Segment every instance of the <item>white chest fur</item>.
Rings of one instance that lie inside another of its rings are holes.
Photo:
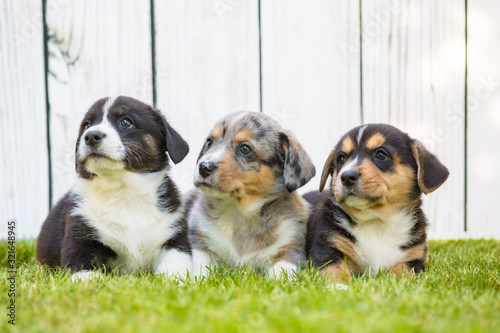
[[[113,249],[117,254],[117,258],[106,265],[111,269],[117,268],[125,272],[131,272],[137,269],[144,269],[153,268],[159,259],[162,245],[177,232],[175,228],[175,222],[182,216],[182,212],[169,213],[160,210],[157,205],[158,199],[158,189],[165,173],[141,175],[124,171],[120,178],[115,180],[97,178],[91,181],[80,180],[74,191],[81,198],[73,214],[82,215],[88,222],[90,226],[96,229],[101,242]]]
[[[346,226],[346,227],[356,239],[356,245],[355,250],[361,264],[365,272],[371,272],[376,273],[382,269],[389,269],[403,260],[405,256],[405,252],[399,246],[406,244],[411,237],[410,232],[414,224],[412,217],[405,212],[397,214],[387,221],[377,220],[360,223],[354,227]]]

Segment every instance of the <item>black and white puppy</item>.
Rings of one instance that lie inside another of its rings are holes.
[[[247,266],[266,273],[271,277],[282,277],[285,270],[290,275],[298,266],[299,262],[305,262],[305,236],[309,207],[305,200],[300,197],[295,190],[308,182],[315,175],[315,169],[308,156],[294,137],[271,118],[261,113],[251,112],[237,112],[229,115],[220,120],[210,133],[199,155],[193,183],[199,188],[187,199],[186,208],[190,230],[190,240],[193,247],[193,264],[194,274],[207,274],[206,267],[220,263],[235,267]]]
[[[331,188],[321,196],[317,193],[308,193],[304,197],[316,205],[308,223],[307,252],[313,263],[332,282],[344,282],[354,275],[389,270],[397,274],[408,272],[419,272],[424,270],[427,250],[426,237],[427,218],[421,208],[421,195],[432,192],[442,185],[448,177],[449,173],[446,167],[420,143],[395,127],[384,124],[370,124],[354,128],[342,137],[329,156],[324,166],[320,187],[320,193],[331,175]]]
[[[37,243],[37,258],[47,265],[71,270],[73,279],[84,279],[101,274],[93,269],[117,270],[123,272],[152,269],[156,273],[171,277],[185,274],[192,267],[191,252],[187,234],[187,226],[178,189],[168,174],[170,167],[169,157],[175,163],[179,163],[188,154],[189,146],[169,124],[159,111],[133,98],[121,96],[116,98],[103,98],[94,103],[86,114],[81,124],[76,145],[75,161],[78,177],[75,185],[52,209],[42,227]]]

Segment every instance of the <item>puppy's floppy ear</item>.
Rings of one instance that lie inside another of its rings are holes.
[[[161,115],[162,120],[165,126],[166,132],[166,144],[167,150],[172,161],[176,164],[182,161],[189,152],[189,147],[186,141],[172,128],[163,115]]]
[[[319,190],[320,194],[322,192],[325,186],[327,180],[329,176],[333,174],[333,167],[334,157],[336,149],[334,148],[329,155],[325,163],[322,174],[321,179]]]
[[[417,164],[418,169],[417,172],[417,179],[419,188],[424,194],[428,194],[434,191],[442,185],[447,179],[449,175],[448,169],[441,163],[435,155],[431,153],[418,141],[414,141],[412,148],[412,152]]]
[[[283,173],[285,186],[290,193],[304,185],[315,175],[316,171],[314,166],[308,155],[297,141],[292,135],[280,132],[280,139],[284,149],[285,153],[284,169]]]

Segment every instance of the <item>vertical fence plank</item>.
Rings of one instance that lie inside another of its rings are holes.
[[[140,99],[148,103],[152,103],[153,88],[152,82],[150,10],[149,2],[137,0],[124,2],[116,0],[67,1],[47,0],[47,21],[49,37],[49,74],[48,87],[49,91],[52,158],[53,197],[54,203],[69,189],[74,177],[74,148],[79,124],[83,116],[94,101],[104,96],[127,95]]]
[[[468,237],[500,238],[500,225],[496,208],[497,201],[500,196],[500,157],[498,145],[500,141],[500,22],[498,18],[500,11],[500,2],[493,0],[468,0],[468,53],[467,126],[468,133],[467,168],[468,174],[467,221]]]
[[[451,0],[405,2],[397,0],[364,0],[362,6],[363,56],[362,60],[363,96],[363,109],[365,122],[387,122],[400,127],[414,137],[421,140],[429,149],[435,153],[450,170],[450,178],[443,186],[425,199],[424,207],[430,222],[429,234],[431,238],[452,238],[464,236],[464,140],[465,44],[465,9],[464,2]]]
[[[0,239],[7,237],[7,221],[12,220],[17,222],[16,237],[21,238],[35,238],[48,211],[48,192],[49,194],[47,147],[45,85],[44,78],[43,17],[41,1],[10,0],[0,2],[0,147],[1,151],[0,172],[1,181],[0,194]]]
[[[317,175],[300,191],[318,190],[321,171],[329,153],[342,134],[352,127],[360,124],[360,82],[359,5],[357,1],[325,1],[283,0],[279,1],[261,1],[262,61],[262,88],[263,112],[270,115],[292,130],[311,157],[317,169]]]
[[[195,162],[207,134],[216,121],[225,114],[241,110],[259,111],[259,51],[258,8],[256,0],[246,1],[220,0],[215,1],[175,0],[155,1],[154,10],[155,15],[157,86],[158,100],[157,104],[174,128],[178,130],[190,145],[190,153],[184,161],[173,169],[174,177],[181,189],[191,189]]]

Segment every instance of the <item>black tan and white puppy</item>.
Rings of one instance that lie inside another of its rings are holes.
[[[73,279],[85,279],[101,273],[93,269],[127,272],[152,269],[156,273],[172,277],[185,274],[192,267],[191,248],[188,241],[187,226],[177,187],[169,176],[170,162],[178,163],[188,154],[189,146],[169,124],[159,111],[133,98],[121,96],[116,98],[103,98],[93,104],[81,123],[76,144],[76,169],[78,176],[75,186],[53,207],[43,225],[38,239],[37,256],[40,261],[52,267],[59,267],[71,270]]]
[[[190,230],[190,241],[193,247],[193,268],[195,273],[205,275],[208,267],[222,263],[226,264],[230,267],[250,267],[267,274],[271,277],[290,277],[300,262],[305,262],[305,236],[309,207],[306,201],[294,191],[308,182],[315,174],[315,169],[310,159],[294,137],[271,118],[261,113],[243,111],[228,115],[217,123],[209,135],[198,157],[194,180],[197,189],[188,197],[186,204],[187,217]]]
[[[329,156],[323,170],[319,192],[323,190],[328,177],[332,177],[331,188],[326,194],[310,193],[303,196],[316,205],[308,223],[307,246],[307,253],[313,264],[321,270],[331,282],[346,282],[353,275],[389,270],[399,274],[413,271],[417,273],[424,270],[427,250],[426,239],[427,220],[421,208],[421,194],[431,193],[443,184],[448,177],[449,173],[446,167],[420,143],[396,128],[386,124],[370,124],[355,128],[344,135]]]

